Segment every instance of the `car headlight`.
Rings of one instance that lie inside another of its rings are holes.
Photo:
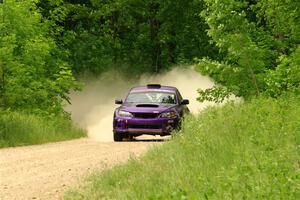
[[[133,115],[129,112],[124,111],[120,110],[118,113],[118,116],[123,117],[133,117]]]
[[[171,111],[163,113],[158,117],[163,118],[177,118],[178,117],[178,113],[174,111]]]

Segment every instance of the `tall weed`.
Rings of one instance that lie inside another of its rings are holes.
[[[85,131],[78,128],[72,124],[70,120],[64,117],[42,117],[34,115],[23,113],[3,111],[0,110],[0,147],[17,146],[45,143],[48,142],[58,141],[82,137],[86,135]]]

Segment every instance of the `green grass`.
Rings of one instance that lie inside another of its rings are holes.
[[[99,172],[90,176],[82,186],[66,193],[65,199],[157,199],[273,199],[300,199],[300,97],[290,96],[278,100],[261,98],[237,105],[230,103],[221,108],[209,108],[198,116],[187,119],[182,132],[171,141],[151,149],[144,157],[137,159],[132,159],[125,165],[118,166],[103,173]]]
[[[13,112],[5,112],[0,110],[0,148],[7,147],[20,146],[27,145],[38,144],[57,141],[67,140],[86,136],[85,131],[81,129],[74,126],[69,119],[63,117],[49,118],[44,118],[33,115],[23,113]]]

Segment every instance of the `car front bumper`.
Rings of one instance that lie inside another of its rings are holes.
[[[116,133],[121,133],[133,135],[147,134],[152,135],[170,135],[171,132],[175,129],[179,127],[179,118],[158,118],[152,119],[130,118],[116,117],[114,118],[113,131]]]

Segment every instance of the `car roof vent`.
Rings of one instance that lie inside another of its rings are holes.
[[[156,104],[155,104],[137,104],[136,107],[153,107],[156,108],[160,106]]]
[[[161,85],[159,84],[148,84],[147,87],[150,88],[161,88]]]

